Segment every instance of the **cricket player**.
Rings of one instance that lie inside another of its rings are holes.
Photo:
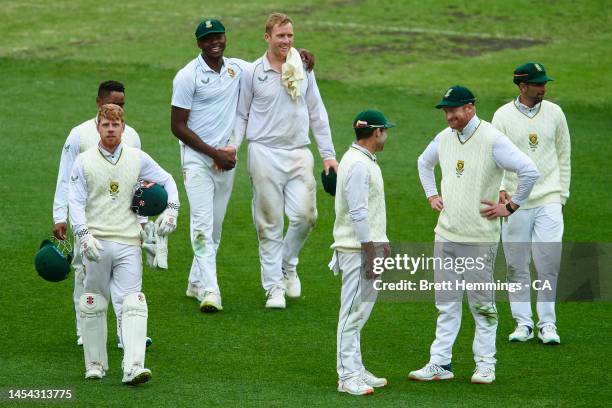
[[[223,309],[217,277],[216,255],[221,239],[222,225],[233,184],[236,161],[236,149],[227,148],[234,127],[241,79],[251,63],[235,58],[225,58],[226,37],[224,25],[217,19],[205,19],[197,26],[195,34],[201,53],[178,72],[174,79],[171,114],[171,128],[174,135],[180,140],[181,158],[185,187],[190,204],[190,234],[194,255],[188,281],[187,296],[200,300],[200,310],[204,312],[215,312]],[[312,65],[313,59],[309,52],[303,50],[302,55]]]
[[[377,292],[374,288],[373,262],[376,255],[376,246],[382,246],[384,255],[388,256],[390,252],[386,230],[386,214],[383,177],[375,153],[383,150],[387,136],[387,129],[396,126],[387,120],[381,111],[367,110],[358,114],[352,123],[357,139],[340,160],[337,178],[337,188],[335,198],[335,208],[336,218],[333,231],[334,241],[332,248],[334,252],[330,267],[335,273],[342,272],[341,302],[337,332],[337,353],[338,391],[356,395],[365,395],[374,393],[374,387],[383,387],[387,385],[386,378],[377,378],[363,366],[360,342],[361,331],[368,319],[376,300]]]
[[[141,291],[142,281],[141,230],[137,215],[130,209],[135,189],[141,179],[157,183],[165,188],[168,195],[168,206],[160,217],[158,233],[162,236],[166,236],[175,229],[179,206],[178,193],[174,180],[150,156],[138,149],[122,144],[122,137],[125,127],[123,109],[117,105],[105,104],[99,108],[96,127],[100,135],[99,144],[79,155],[72,168],[69,186],[69,208],[70,220],[78,240],[86,272],[84,285],[85,293],[79,298],[79,305],[86,372],[85,377],[92,379],[103,378],[108,367],[106,346],[107,332],[106,321],[109,293],[120,306],[118,315],[122,316],[121,335],[124,351],[123,365],[123,384],[136,384],[148,381],[152,373],[144,367],[145,345],[148,312],[145,297]]]
[[[502,239],[508,270],[508,282],[518,282],[527,288],[531,288],[530,265],[532,257],[540,280],[550,283],[553,291],[539,291],[537,304],[538,322],[538,336],[544,344],[560,344],[560,338],[557,333],[554,292],[559,273],[561,257],[561,244],[564,226],[562,209],[568,199],[571,173],[570,152],[570,136],[565,115],[559,106],[544,99],[547,82],[553,81],[546,73],[544,66],[538,63],[527,63],[516,68],[513,81],[518,86],[520,94],[517,98],[500,107],[495,113],[491,124],[508,136],[515,145],[535,162],[540,172],[540,177],[527,200],[516,214],[502,224]],[[516,322],[516,329],[509,336],[509,340],[523,342],[534,337],[530,295],[530,289],[509,294],[512,315]],[[500,203],[507,203],[516,194],[517,180],[513,173],[505,173],[499,196]]]
[[[451,365],[452,347],[460,328],[464,284],[474,285],[474,289],[467,291],[469,307],[476,324],[473,351],[476,367],[471,379],[471,383],[486,384],[495,381],[495,339],[498,321],[493,289],[482,286],[493,281],[493,270],[500,233],[499,217],[510,217],[527,199],[538,177],[538,171],[532,160],[511,143],[509,139],[489,123],[477,117],[475,105],[476,99],[470,90],[461,86],[454,86],[448,89],[436,108],[443,109],[449,126],[438,134],[418,159],[419,176],[431,207],[440,213],[435,232],[434,258],[444,262],[435,262],[434,271],[435,280],[444,290],[436,290],[436,306],[438,310],[436,337],[430,349],[430,360],[422,369],[410,372],[409,379],[424,381],[450,379],[454,377]],[[518,184],[514,196],[507,204],[498,204],[498,193],[504,171],[517,173]],[[440,163],[442,196],[438,194],[433,167]]]
[[[248,141],[248,171],[252,182],[253,196],[252,210],[259,243],[262,284],[267,296],[266,308],[286,308],[285,292],[289,297],[299,297],[301,293],[301,284],[296,271],[299,253],[316,221],[316,185],[313,173],[314,159],[308,147],[310,141],[308,135],[310,127],[317,142],[325,172],[337,168],[328,117],[313,72],[305,72],[298,52],[292,47],[294,38],[292,19],[285,14],[273,13],[267,19],[264,37],[268,45],[267,51],[246,70],[241,81],[238,113],[232,146],[237,149],[246,133]],[[283,238],[284,214],[289,218],[289,226]]]
[[[73,128],[67,138],[63,148],[60,162],[53,207],[53,217],[54,223],[53,234],[57,239],[65,240],[67,231],[68,207],[68,191],[69,179],[73,164],[79,154],[98,144],[100,137],[98,133],[96,118],[93,118]],[[123,108],[125,101],[125,89],[122,83],[113,80],[103,82],[99,85],[96,103],[98,108],[105,104],[112,103]],[[75,244],[75,255],[73,259],[74,275],[75,279],[74,283],[73,298],[76,317],[77,344],[82,346],[82,341],[78,303],[83,291],[84,271],[80,252]],[[141,145],[138,133],[131,127],[126,124],[123,136],[123,144],[140,149]],[[121,305],[113,300],[113,305],[117,319],[117,336],[120,337],[120,323],[121,315],[117,312]]]

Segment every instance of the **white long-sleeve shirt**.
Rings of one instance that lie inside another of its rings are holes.
[[[78,155],[82,153],[81,146],[81,136],[80,132],[86,129],[91,129],[91,126],[83,126],[97,119],[93,118],[73,128],[69,134],[63,147],[60,161],[53,206],[53,220],[55,224],[60,223],[65,223],[68,218],[68,188],[72,167]],[[124,134],[130,134],[135,142],[134,147],[141,149],[140,139],[137,132],[132,128],[126,124]]]
[[[370,177],[369,171],[366,165],[361,162],[355,162],[348,172],[344,189],[346,196],[349,211],[349,215],[356,233],[358,240],[362,243],[371,242],[371,238],[370,227],[368,221],[368,200]],[[351,147],[360,151],[374,161],[377,160],[376,156],[366,149],[354,142]]]
[[[82,230],[87,227],[87,221],[85,213],[88,195],[88,190],[81,158],[79,155],[76,159],[72,168],[69,192],[70,222],[74,231],[77,232]],[[171,175],[155,162],[147,153],[140,151],[141,162],[139,179],[145,180],[156,183],[163,186],[168,195],[168,203],[176,208],[180,205],[178,191],[176,184]],[[99,146],[98,149],[109,162],[116,164],[121,155],[122,143],[120,143],[112,153]]]
[[[512,202],[520,206],[525,203],[533,186],[537,180],[539,173],[532,160],[515,146],[506,136],[499,135],[493,143],[493,157],[498,167],[508,171],[517,173],[518,179],[518,185],[516,193],[512,196]],[[438,191],[435,178],[434,169],[439,161],[438,151],[439,135],[430,143],[422,154],[418,157],[418,166],[419,176],[425,192],[426,197],[438,195]],[[478,127],[480,123],[480,119],[475,115],[461,132],[453,130],[463,142],[470,138]]]
[[[317,85],[314,73],[305,71],[305,77],[301,82],[301,95],[294,102],[281,82],[281,73],[273,69],[268,60],[266,54],[247,68],[240,81],[240,95],[238,103],[236,123],[232,140],[229,144],[239,147],[245,135],[250,142],[257,142],[270,147],[290,150],[310,145],[309,132],[310,127],[317,143],[320,155],[324,159],[335,157],[335,151],[332,142],[328,116]]]

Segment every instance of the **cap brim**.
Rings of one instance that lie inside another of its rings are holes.
[[[196,38],[199,39],[200,39],[210,34],[219,33],[225,33],[225,30],[213,30],[205,33],[198,37]]]
[[[395,124],[391,122],[387,122],[385,125],[385,128],[392,128],[397,126]]]
[[[438,110],[439,109],[446,107],[457,107],[465,105],[476,102],[474,101],[467,102],[453,101],[446,101],[442,100],[440,103],[435,106]]]
[[[529,83],[545,83],[551,81],[553,81],[554,80],[546,75],[543,75],[541,76],[524,82]]]

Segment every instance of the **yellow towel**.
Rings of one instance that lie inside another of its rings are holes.
[[[282,83],[293,100],[296,101],[301,94],[300,89],[301,82],[304,78],[304,70],[299,52],[294,48],[292,47],[287,56],[286,62],[282,66],[281,75]]]

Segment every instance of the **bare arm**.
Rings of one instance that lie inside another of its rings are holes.
[[[235,154],[215,148],[207,144],[190,129],[187,126],[190,110],[172,106],[171,109],[171,130],[174,135],[185,144],[196,151],[200,152],[212,158],[219,167],[224,170],[230,170],[235,167],[236,161]]]

